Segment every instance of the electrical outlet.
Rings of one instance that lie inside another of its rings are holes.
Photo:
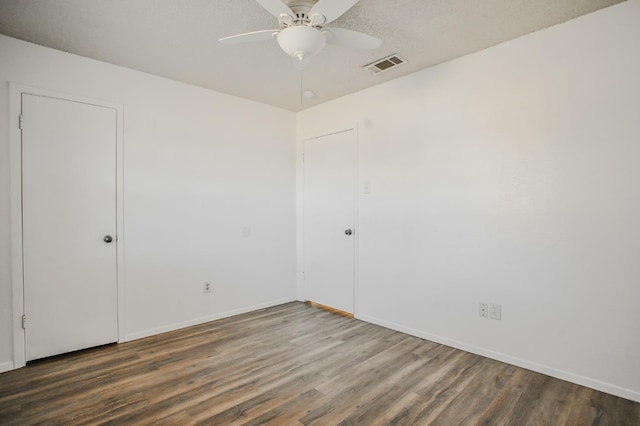
[[[211,293],[212,289],[212,283],[210,282],[204,282],[203,285],[203,292],[206,293]]]
[[[499,304],[489,304],[489,318],[499,320],[501,319],[501,305]]]
[[[487,318],[488,316],[488,314],[489,308],[487,303],[479,303],[479,316],[482,317]]]

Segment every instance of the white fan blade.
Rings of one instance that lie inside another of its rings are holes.
[[[290,16],[294,16],[294,14],[290,8],[284,3],[280,0],[256,0],[260,5],[270,13],[277,18],[279,18],[281,14],[285,14]]]
[[[322,25],[328,24],[341,16],[357,3],[360,0],[319,0],[312,8],[307,15],[319,14],[324,16],[325,20]]]
[[[341,28],[326,28],[322,31],[329,33],[327,39],[327,43],[343,46],[366,49],[376,49],[381,45],[382,40],[372,36],[359,32]]]
[[[267,41],[268,40],[274,39],[274,34],[276,34],[280,31],[276,29],[274,30],[264,30],[241,34],[236,35],[223,38],[219,39],[219,42],[226,44],[237,44],[251,42]]]

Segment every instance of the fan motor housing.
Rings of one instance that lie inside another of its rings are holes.
[[[310,22],[309,12],[317,2],[317,0],[291,0],[286,3],[295,15],[294,18],[294,22],[298,25],[302,24],[306,24]]]

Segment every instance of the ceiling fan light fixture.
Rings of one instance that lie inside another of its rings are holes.
[[[373,50],[378,48],[382,42],[380,39],[360,32],[341,28],[327,27],[323,25],[333,22],[354,6],[360,0],[256,0],[265,10],[278,19],[278,29],[256,31],[225,37],[218,40],[223,44],[232,44],[267,41],[275,37],[282,50],[292,58],[294,69],[303,70],[309,63],[309,59],[321,51],[327,43],[334,45]]]
[[[300,25],[286,28],[278,33],[277,40],[282,50],[290,56],[296,58],[301,61],[318,53],[326,45],[326,39],[324,34],[318,29],[304,25]]]

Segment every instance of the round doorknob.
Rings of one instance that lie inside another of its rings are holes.
[[[345,233],[346,235],[350,235],[352,234],[352,230],[351,229],[347,229],[346,231],[345,229]]]
[[[107,236],[104,236],[103,241],[106,243],[111,243],[113,241],[113,237],[109,235],[105,235]]]

